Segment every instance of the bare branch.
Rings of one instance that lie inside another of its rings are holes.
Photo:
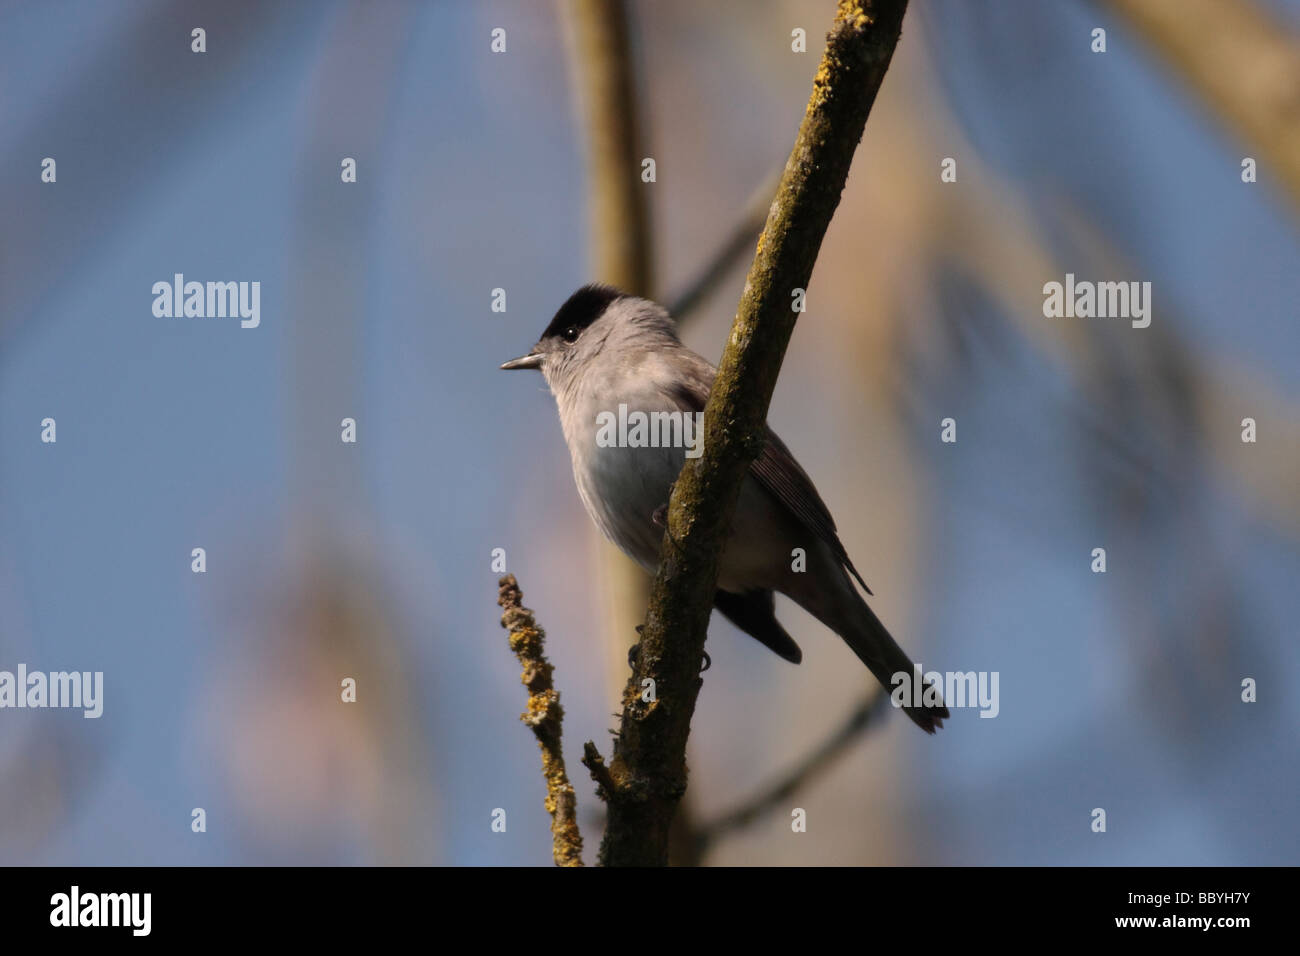
[[[591,774],[592,778],[598,785],[598,796],[604,798],[615,789],[615,785],[603,758],[593,742],[589,741],[584,745],[584,754],[582,761]]]
[[[793,289],[806,288],[823,238],[843,189],[856,147],[900,34],[907,0],[840,0],[803,122],[767,220],[705,412],[703,456],[687,460],[672,493],[662,553],[633,674],[625,690],[623,718],[610,770],[609,818],[600,854],[606,865],[663,865],[667,860],[670,824],[686,787],[685,753],[691,718],[702,682],[699,673],[716,584],[719,552],[729,528],[742,481],[762,447],[769,403],[796,317],[791,305]]]
[[[533,731],[539,743],[547,788],[546,807],[552,818],[553,854],[556,864],[562,866],[582,866],[583,843],[576,818],[576,796],[565,769],[561,741],[563,713],[558,693],[552,683],[553,668],[544,655],[545,632],[536,623],[532,611],[522,606],[522,593],[514,576],[508,574],[500,579],[498,604],[504,609],[501,623],[509,632],[509,644],[523,667],[521,681],[529,690],[528,708],[521,718]]]

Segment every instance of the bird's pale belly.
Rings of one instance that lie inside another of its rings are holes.
[[[590,456],[585,468],[575,461],[574,472],[580,495],[589,514],[603,534],[652,574],[658,564],[663,528],[654,523],[654,512],[668,502],[672,486],[685,460],[684,450],[679,448],[627,447],[592,447],[585,452]]]
[[[672,487],[686,459],[683,448],[626,447],[592,447],[586,453],[593,456],[585,468],[575,461],[574,473],[579,492],[589,515],[604,535],[652,575],[657,568],[665,529],[654,522],[655,512],[668,503]],[[777,586],[789,561],[789,548],[784,545],[789,536],[771,498],[751,479],[745,480],[737,513],[749,519],[735,522],[720,564],[718,587],[737,592],[753,588]]]

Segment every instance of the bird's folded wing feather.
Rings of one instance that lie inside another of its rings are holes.
[[[868,594],[872,593],[852,563],[838,535],[834,520],[809,477],[780,438],[766,425],[766,440],[763,450],[751,466],[751,473],[761,486],[776,498],[803,527],[827,544],[836,558],[853,576]],[[696,365],[695,374],[688,379],[679,378],[669,399],[685,410],[696,412],[703,411],[716,371],[710,363],[683,347],[682,352]]]

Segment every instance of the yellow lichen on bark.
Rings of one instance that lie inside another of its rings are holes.
[[[576,821],[576,795],[568,779],[564,763],[561,742],[563,714],[559,693],[552,686],[553,667],[544,656],[545,632],[535,621],[532,611],[522,606],[522,593],[513,574],[500,578],[498,603],[504,609],[501,623],[509,632],[509,645],[521,664],[521,682],[530,691],[526,709],[520,720],[532,729],[541,751],[543,771],[547,792],[544,804],[552,819],[553,856],[558,866],[582,866],[582,837]]]

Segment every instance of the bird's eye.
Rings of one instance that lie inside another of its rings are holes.
[[[579,335],[579,329],[575,326],[569,326],[563,330],[562,336],[565,341],[570,343],[575,342]]]

